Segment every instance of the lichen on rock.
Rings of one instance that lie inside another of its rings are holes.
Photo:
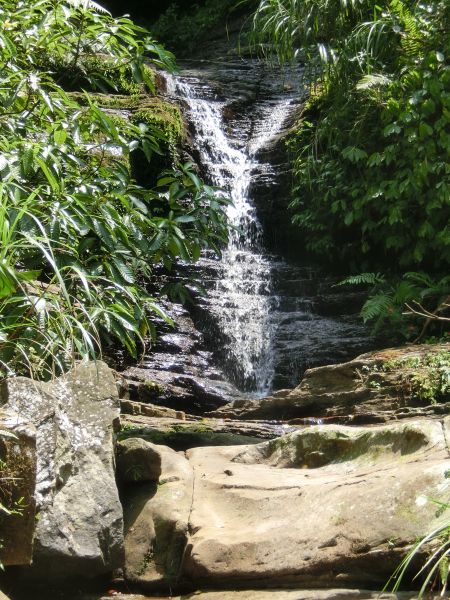
[[[94,577],[111,571],[122,564],[123,552],[123,525],[122,510],[115,481],[113,441],[114,428],[119,416],[119,401],[113,373],[104,363],[98,361],[94,363],[82,362],[66,375],[50,383],[38,382],[22,377],[6,380],[2,389],[0,401],[8,410],[14,410],[37,427],[37,469],[36,500],[39,517],[36,523],[33,567],[23,573],[24,579],[28,576],[37,579],[68,579],[79,576]]]

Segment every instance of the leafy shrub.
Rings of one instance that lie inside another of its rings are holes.
[[[374,324],[375,331],[386,328],[399,334],[403,339],[419,341],[426,334],[434,333],[439,339],[446,335],[445,325],[449,322],[449,318],[445,316],[450,308],[450,277],[435,278],[425,273],[409,272],[400,277],[392,277],[388,279],[380,273],[363,273],[349,277],[338,285],[370,285],[369,295],[361,310],[361,316],[365,322],[370,321]]]
[[[178,54],[185,56],[197,48],[200,41],[210,33],[212,29],[219,26],[225,29],[225,21],[232,9],[238,4],[238,0],[207,0],[203,3],[184,8],[182,3],[176,2],[171,3],[166,10],[151,27],[151,31],[157,38],[162,40]]]
[[[87,92],[78,97],[63,90],[85,81],[91,90],[115,89],[114,74],[128,68],[138,84],[152,85],[146,77],[146,60],[171,69],[173,57],[147,37],[144,31],[127,19],[112,19],[109,15],[95,10],[96,4],[78,0],[41,0],[31,5],[17,0],[5,0],[0,7],[0,60],[3,68],[0,95],[0,374],[30,372],[44,379],[64,370],[77,356],[97,356],[103,344],[117,340],[135,357],[148,335],[154,334],[151,312],[167,318],[143,287],[143,282],[154,277],[154,267],[160,264],[169,269],[176,260],[196,261],[205,246],[217,249],[226,236],[226,219],[222,208],[225,201],[197,178],[190,164],[180,165],[161,177],[154,189],[145,189],[134,182],[129,167],[130,153],[140,150],[150,163],[166,142],[172,143],[158,122],[118,119],[98,106]],[[96,66],[97,56],[108,70]],[[61,64],[66,72],[61,77]]]
[[[315,74],[320,82],[306,107],[297,132],[291,140],[290,147],[294,163],[294,193],[291,205],[295,222],[304,230],[307,248],[325,259],[337,254],[355,270],[383,264],[403,269],[443,271],[450,261],[450,232],[448,228],[450,213],[449,129],[450,117],[450,67],[447,60],[450,50],[450,7],[442,0],[434,0],[425,4],[409,0],[389,0],[375,5],[364,0],[348,2],[321,0],[283,0],[277,3],[263,0],[255,16],[256,39],[266,52],[275,49],[282,60],[302,55],[317,68]]]
[[[432,0],[422,3],[412,0],[386,0],[375,4],[366,0],[279,0],[261,0],[254,17],[254,41],[266,55],[276,53],[281,61],[301,58],[307,62],[312,88],[295,132],[289,142],[294,174],[294,188],[290,205],[294,221],[304,232],[304,246],[313,254],[350,272],[382,270],[384,282],[379,280],[363,310],[364,319],[376,319],[379,325],[387,321],[405,337],[418,337],[421,327],[416,317],[435,320],[434,310],[440,311],[441,322],[445,321],[450,291],[447,274],[450,261],[450,5],[444,0]],[[406,271],[417,274],[414,279]]]
[[[416,574],[414,579],[422,580],[422,584],[418,596],[419,599],[424,597],[428,590],[435,589],[440,585],[441,590],[440,596],[446,596],[450,569],[449,557],[450,545],[450,524],[447,516],[443,523],[434,529],[415,544],[397,568],[385,586],[384,590],[392,589],[393,592],[397,592],[404,581],[410,569],[417,561],[417,559],[427,553],[428,555],[422,566]],[[439,508],[439,514],[447,510],[450,505],[432,500]],[[419,502],[426,503],[429,499],[422,497],[418,497]],[[448,478],[448,472],[444,475]]]

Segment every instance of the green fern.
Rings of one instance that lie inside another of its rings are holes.
[[[397,17],[399,21],[399,25],[403,30],[403,34],[401,40],[402,47],[405,53],[408,58],[416,59],[423,49],[424,37],[423,33],[420,28],[418,20],[411,9],[401,0],[392,0],[389,6],[391,13]]]
[[[385,278],[382,274],[378,273],[359,273],[361,274],[354,275],[347,278],[337,284],[338,286],[345,285],[372,285],[381,284],[385,282]]]
[[[393,301],[391,293],[379,293],[369,298],[362,307],[361,314],[364,322],[385,317],[390,311],[393,311]]]
[[[97,12],[105,14],[110,14],[109,11],[99,4],[91,0],[67,0],[67,2],[76,8],[81,8],[85,10],[87,9],[91,9]]]
[[[368,74],[363,77],[360,80],[356,85],[356,89],[360,91],[369,90],[375,88],[386,87],[392,83],[392,79],[386,75],[380,74]]]

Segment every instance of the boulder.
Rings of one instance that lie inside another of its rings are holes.
[[[161,475],[161,452],[141,438],[131,438],[123,442],[118,442],[116,449],[116,470],[118,478],[121,482],[158,482]]]
[[[190,533],[182,568],[184,579],[197,587],[210,588],[300,586],[305,588],[368,587],[381,589],[411,544],[448,517],[430,499],[447,503],[450,485],[448,475],[450,466],[449,453],[442,423],[435,420],[418,420],[408,422],[364,428],[333,425],[312,427],[258,445],[243,447],[194,448],[186,453],[194,470],[195,483],[189,528]]]
[[[28,565],[32,562],[33,540],[35,525],[35,498],[36,472],[36,428],[12,410],[0,410],[0,503],[10,514],[5,515],[3,510],[0,522],[0,563],[5,566],[16,565]]]
[[[178,581],[188,534],[188,523],[192,500],[193,478],[192,468],[184,456],[164,446],[158,446],[142,440],[130,439],[120,443],[119,447],[122,454],[139,453],[140,465],[144,461],[145,452],[147,456],[148,469],[161,470],[158,482],[129,484],[124,488],[122,493],[125,523],[125,564],[124,573],[127,580],[147,590],[162,589],[169,593]]]
[[[37,382],[21,377],[7,380],[1,389],[0,403],[13,410],[35,425],[37,430],[37,473],[36,498],[39,517],[36,524],[35,545],[31,577],[43,580],[77,577],[92,577],[108,572],[121,565],[123,554],[123,525],[122,510],[115,481],[114,468],[113,429],[119,416],[119,403],[117,389],[112,371],[103,362],[81,362],[68,374],[50,383]]]
[[[378,351],[364,354],[351,361],[307,370],[299,386],[288,393],[276,394],[258,401],[250,400],[238,400],[207,415],[213,417],[244,419],[290,419],[292,424],[304,424],[306,419],[315,418],[345,424],[365,424],[385,422],[404,418],[448,413],[450,409],[450,389],[445,383],[445,369],[450,368],[450,343],[435,345],[415,345]]]

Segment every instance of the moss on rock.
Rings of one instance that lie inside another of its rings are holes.
[[[179,107],[164,100],[158,97],[152,97],[146,96],[136,107],[131,116],[132,123],[143,123],[153,128],[156,128],[162,131],[165,139],[169,142],[170,146],[175,147],[183,140],[185,132],[185,127]]]

